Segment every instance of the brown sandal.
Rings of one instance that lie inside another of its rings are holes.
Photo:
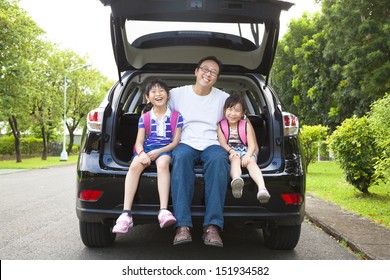
[[[209,225],[203,229],[203,233],[204,231],[202,238],[204,240],[204,244],[207,245],[218,247],[223,247],[223,243],[219,233],[219,229],[218,227],[213,225]]]
[[[180,226],[176,228],[176,233],[174,238],[173,245],[177,245],[187,243],[192,241],[192,235],[191,237],[190,227],[184,226]]]

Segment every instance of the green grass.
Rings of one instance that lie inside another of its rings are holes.
[[[0,169],[34,169],[48,167],[52,166],[65,165],[66,165],[78,162],[77,161],[78,156],[76,155],[70,155],[67,161],[60,161],[60,157],[59,156],[55,157],[48,157],[47,160],[42,160],[39,158],[33,158],[23,159],[22,157],[22,162],[18,163],[17,163],[15,158],[15,160],[1,160],[0,163]]]
[[[374,222],[390,228],[390,186],[383,184],[372,186],[369,189],[370,194],[363,194],[345,180],[343,172],[336,162],[332,161],[333,162],[320,162],[309,164],[309,171],[307,175],[307,191],[319,197],[334,203],[342,207],[343,209],[352,211],[362,216],[370,219]]]

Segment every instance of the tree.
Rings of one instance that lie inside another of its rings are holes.
[[[98,106],[104,96],[108,91],[112,84],[113,83],[103,76],[97,71],[93,69],[89,70],[85,69],[81,69],[70,73],[67,77],[67,87],[66,126],[69,132],[69,141],[67,149],[68,154],[72,151],[72,147],[74,142],[74,133],[77,128],[84,124],[88,112]],[[85,61],[80,60],[77,65],[85,65]]]
[[[384,96],[384,93],[389,91],[390,83],[390,46],[388,42],[388,37],[390,22],[390,12],[387,0],[358,1],[351,0],[322,0],[322,13],[312,15],[304,14],[303,17],[290,23],[288,32],[281,41],[277,51],[272,74],[273,87],[278,91],[282,102],[289,111],[298,115],[302,123],[312,125],[320,123],[329,127],[333,131],[344,119],[354,116],[362,116],[369,111],[372,102]]]
[[[62,52],[54,45],[48,42],[43,42],[42,40],[40,54],[37,58],[32,66],[33,78],[28,82],[29,86],[31,98],[31,115],[34,120],[30,127],[33,131],[39,125],[39,136],[43,138],[42,157],[41,155],[42,160],[46,160],[48,155],[48,149],[49,141],[53,132],[58,126],[62,119],[62,111],[60,110],[62,104],[59,92],[62,90],[62,80],[57,77],[62,77],[63,69],[63,64],[61,64],[61,58]]]
[[[311,87],[304,89],[297,78],[298,72],[303,65],[302,57],[305,53],[299,50],[306,42],[310,42],[313,40],[313,36],[320,32],[320,28],[318,23],[320,14],[311,15],[305,12],[301,18],[290,22],[288,31],[278,45],[275,61],[271,73],[272,81],[272,85],[278,93],[279,96],[282,102],[288,111],[293,113],[300,117],[301,122],[314,125],[320,123],[317,117],[314,121],[305,115],[311,111],[311,104],[306,106],[306,93]],[[319,74],[311,67],[310,76],[317,75]],[[313,81],[304,83],[309,85],[313,83]],[[311,57],[309,52],[306,57]],[[309,107],[308,111],[305,107]],[[315,69],[319,67],[314,67]]]
[[[8,120],[15,141],[16,161],[21,162],[20,140],[21,134],[21,129],[26,128],[28,123],[28,111],[30,99],[26,86],[31,77],[31,69],[37,49],[37,43],[40,37],[44,33],[31,19],[25,12],[18,7],[17,1],[9,0],[0,0],[0,102],[1,111],[0,119]]]
[[[390,12],[388,0],[366,0],[362,1],[348,0],[322,0],[323,17],[322,24],[326,34],[326,43],[323,54],[324,58],[330,62],[329,66],[337,86],[333,96],[337,105],[333,107],[331,112],[338,115],[339,121],[352,116],[362,116],[370,110],[371,103],[379,98],[383,97],[385,92],[390,90],[390,48],[388,37],[390,29]]]

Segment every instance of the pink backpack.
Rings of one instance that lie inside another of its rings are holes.
[[[247,145],[246,125],[246,120],[242,119],[241,119],[238,124],[238,131],[239,137],[241,141],[244,145]],[[223,133],[226,139],[226,141],[228,141],[230,132],[229,125],[227,119],[224,119],[220,121],[220,126]]]

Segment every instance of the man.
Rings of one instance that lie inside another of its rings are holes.
[[[191,207],[194,191],[195,180],[194,163],[200,161],[203,165],[205,184],[205,213],[203,227],[203,241],[207,245],[222,247],[223,243],[220,236],[220,232],[224,224],[223,211],[225,198],[229,177],[229,165],[228,154],[219,144],[217,137],[217,124],[223,117],[223,108],[225,101],[229,95],[225,92],[213,87],[220,75],[221,63],[216,57],[210,56],[200,60],[195,71],[196,83],[191,85],[175,88],[170,91],[170,105],[171,109],[178,111],[183,115],[184,123],[180,144],[174,149],[172,162],[171,185],[174,212],[177,220],[175,237],[173,242],[174,246],[192,241],[191,229],[193,227],[191,215]]]

